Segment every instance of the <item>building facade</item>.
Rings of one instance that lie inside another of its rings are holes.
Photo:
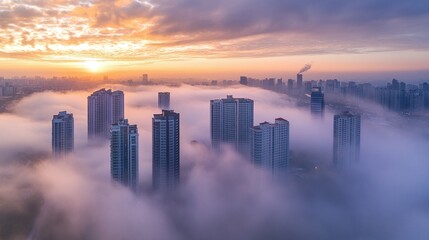
[[[148,84],[149,83],[149,79],[148,74],[143,74],[142,77],[142,83],[144,84]]]
[[[360,146],[361,124],[361,119],[360,115],[346,111],[341,113],[334,116],[334,165],[339,168],[346,167],[354,164],[358,162],[360,154]]]
[[[240,84],[243,85],[248,85],[248,77],[244,76],[240,76]]]
[[[111,176],[113,180],[126,186],[136,192],[138,187],[139,171],[139,137],[137,125],[129,125],[128,120],[124,119],[111,126],[110,135],[110,164]]]
[[[91,139],[103,138],[108,140],[110,133],[110,128],[112,124],[117,124],[119,120],[124,119],[124,95],[122,91],[115,91],[109,90],[101,89],[91,94],[88,98],[88,138]]]
[[[313,87],[311,93],[311,112],[314,114],[323,114],[325,106],[324,95],[324,94],[321,87]]]
[[[269,170],[273,175],[277,175],[283,172],[288,168],[289,158],[289,122],[286,120],[278,117],[273,124],[265,122],[257,126],[252,127],[250,132],[251,154],[252,163],[256,166]]]
[[[249,141],[250,129],[253,125],[254,102],[250,99],[240,98],[234,98],[230,94],[224,99],[211,100],[211,134],[212,146],[217,149],[222,144],[230,144],[238,151],[243,154],[249,155],[250,151]]]
[[[62,111],[58,115],[54,115],[52,121],[52,152],[54,157],[59,158],[64,156],[68,153],[72,152],[74,149],[74,121],[73,114]]]
[[[162,110],[162,114],[154,114],[152,121],[152,142],[153,146],[152,151],[153,156],[152,161],[152,173],[153,187],[155,190],[166,191],[174,190],[180,184],[180,115],[171,110]]]
[[[301,74],[297,74],[297,89],[301,90],[303,87],[303,75]]]

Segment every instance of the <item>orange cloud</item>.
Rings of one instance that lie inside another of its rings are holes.
[[[0,3],[0,58],[6,59],[31,60],[39,62],[80,62],[86,59],[97,59],[101,61],[115,61],[126,66],[129,62],[150,64],[154,62],[177,60],[193,62],[197,59],[203,59],[248,58],[259,58],[331,55],[332,54],[359,55],[371,53],[387,56],[384,52],[407,51],[429,51],[427,30],[429,3],[418,0],[411,5],[398,1],[392,1],[384,5],[384,11],[380,12],[377,6],[383,2],[364,0],[359,2],[334,0],[329,3],[323,3],[313,0],[303,3],[290,0],[281,1],[269,0],[265,1],[253,0],[177,0],[173,1],[129,0],[103,0],[83,1],[73,0],[17,1],[12,0]],[[337,9],[337,14],[333,15],[330,9]],[[413,62],[420,61],[420,58],[415,58]]]

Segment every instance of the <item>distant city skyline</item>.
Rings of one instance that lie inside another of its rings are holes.
[[[167,81],[176,83],[180,83],[184,81],[194,80],[198,81],[203,80],[239,80],[240,75],[245,73],[248,77],[259,78],[273,77],[286,79],[296,79],[296,72],[294,68],[283,67],[282,63],[276,68],[268,69],[260,71],[253,68],[249,69],[244,72],[236,69],[246,69],[246,66],[239,66],[233,69],[222,71],[215,71],[208,69],[204,71],[194,72],[184,72],[179,70],[175,71],[158,71],[160,72],[151,71],[152,75],[150,81]],[[409,70],[394,70],[376,71],[372,70],[357,72],[359,71],[340,71],[333,69],[329,71],[320,71],[316,62],[313,69],[303,74],[306,80],[333,79],[340,79],[345,81],[370,82],[378,83],[388,81],[394,78],[404,81],[412,82],[429,81],[429,69]],[[31,79],[37,77],[47,78],[62,77],[85,78],[89,80],[102,80],[106,76],[114,80],[133,80],[137,82],[142,79],[140,70],[130,71],[109,71],[94,73],[83,72],[79,73],[68,71],[59,71],[55,70],[43,72],[42,68],[24,72],[20,70],[14,70],[8,69],[0,70],[0,76],[9,79],[25,77]],[[55,66],[47,66],[47,70]]]

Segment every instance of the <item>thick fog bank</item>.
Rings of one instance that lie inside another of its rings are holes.
[[[117,85],[113,88],[125,91],[125,115],[131,124],[137,124],[140,136],[140,192],[136,196],[127,189],[112,182],[110,178],[109,148],[108,141],[94,146],[87,145],[86,98],[91,92],[49,92],[34,94],[14,104],[12,113],[0,114],[0,239],[142,239],[372,239],[427,239],[429,235],[429,147],[429,142],[417,124],[384,125],[392,115],[380,111],[378,118],[362,118],[361,162],[346,173],[332,170],[333,112],[327,110],[323,118],[313,118],[308,108],[295,106],[295,101],[287,96],[256,88],[236,87],[227,88],[183,86],[178,87],[144,86],[131,88]],[[291,171],[285,179],[273,178],[263,170],[257,169],[226,145],[219,154],[210,150],[210,99],[221,98],[228,94],[255,100],[255,124],[265,121],[273,122],[275,118],[282,117],[290,121]],[[166,198],[151,191],[152,152],[151,139],[151,115],[161,112],[157,107],[157,91],[171,91],[171,108],[180,113],[181,127],[181,187],[177,192]],[[63,110],[74,113],[75,122],[75,152],[66,159],[59,161],[51,159],[51,116]]]

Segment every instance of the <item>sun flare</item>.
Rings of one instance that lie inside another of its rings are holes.
[[[100,70],[101,64],[99,61],[95,60],[89,60],[84,62],[84,65],[87,70],[91,72],[98,72]]]

